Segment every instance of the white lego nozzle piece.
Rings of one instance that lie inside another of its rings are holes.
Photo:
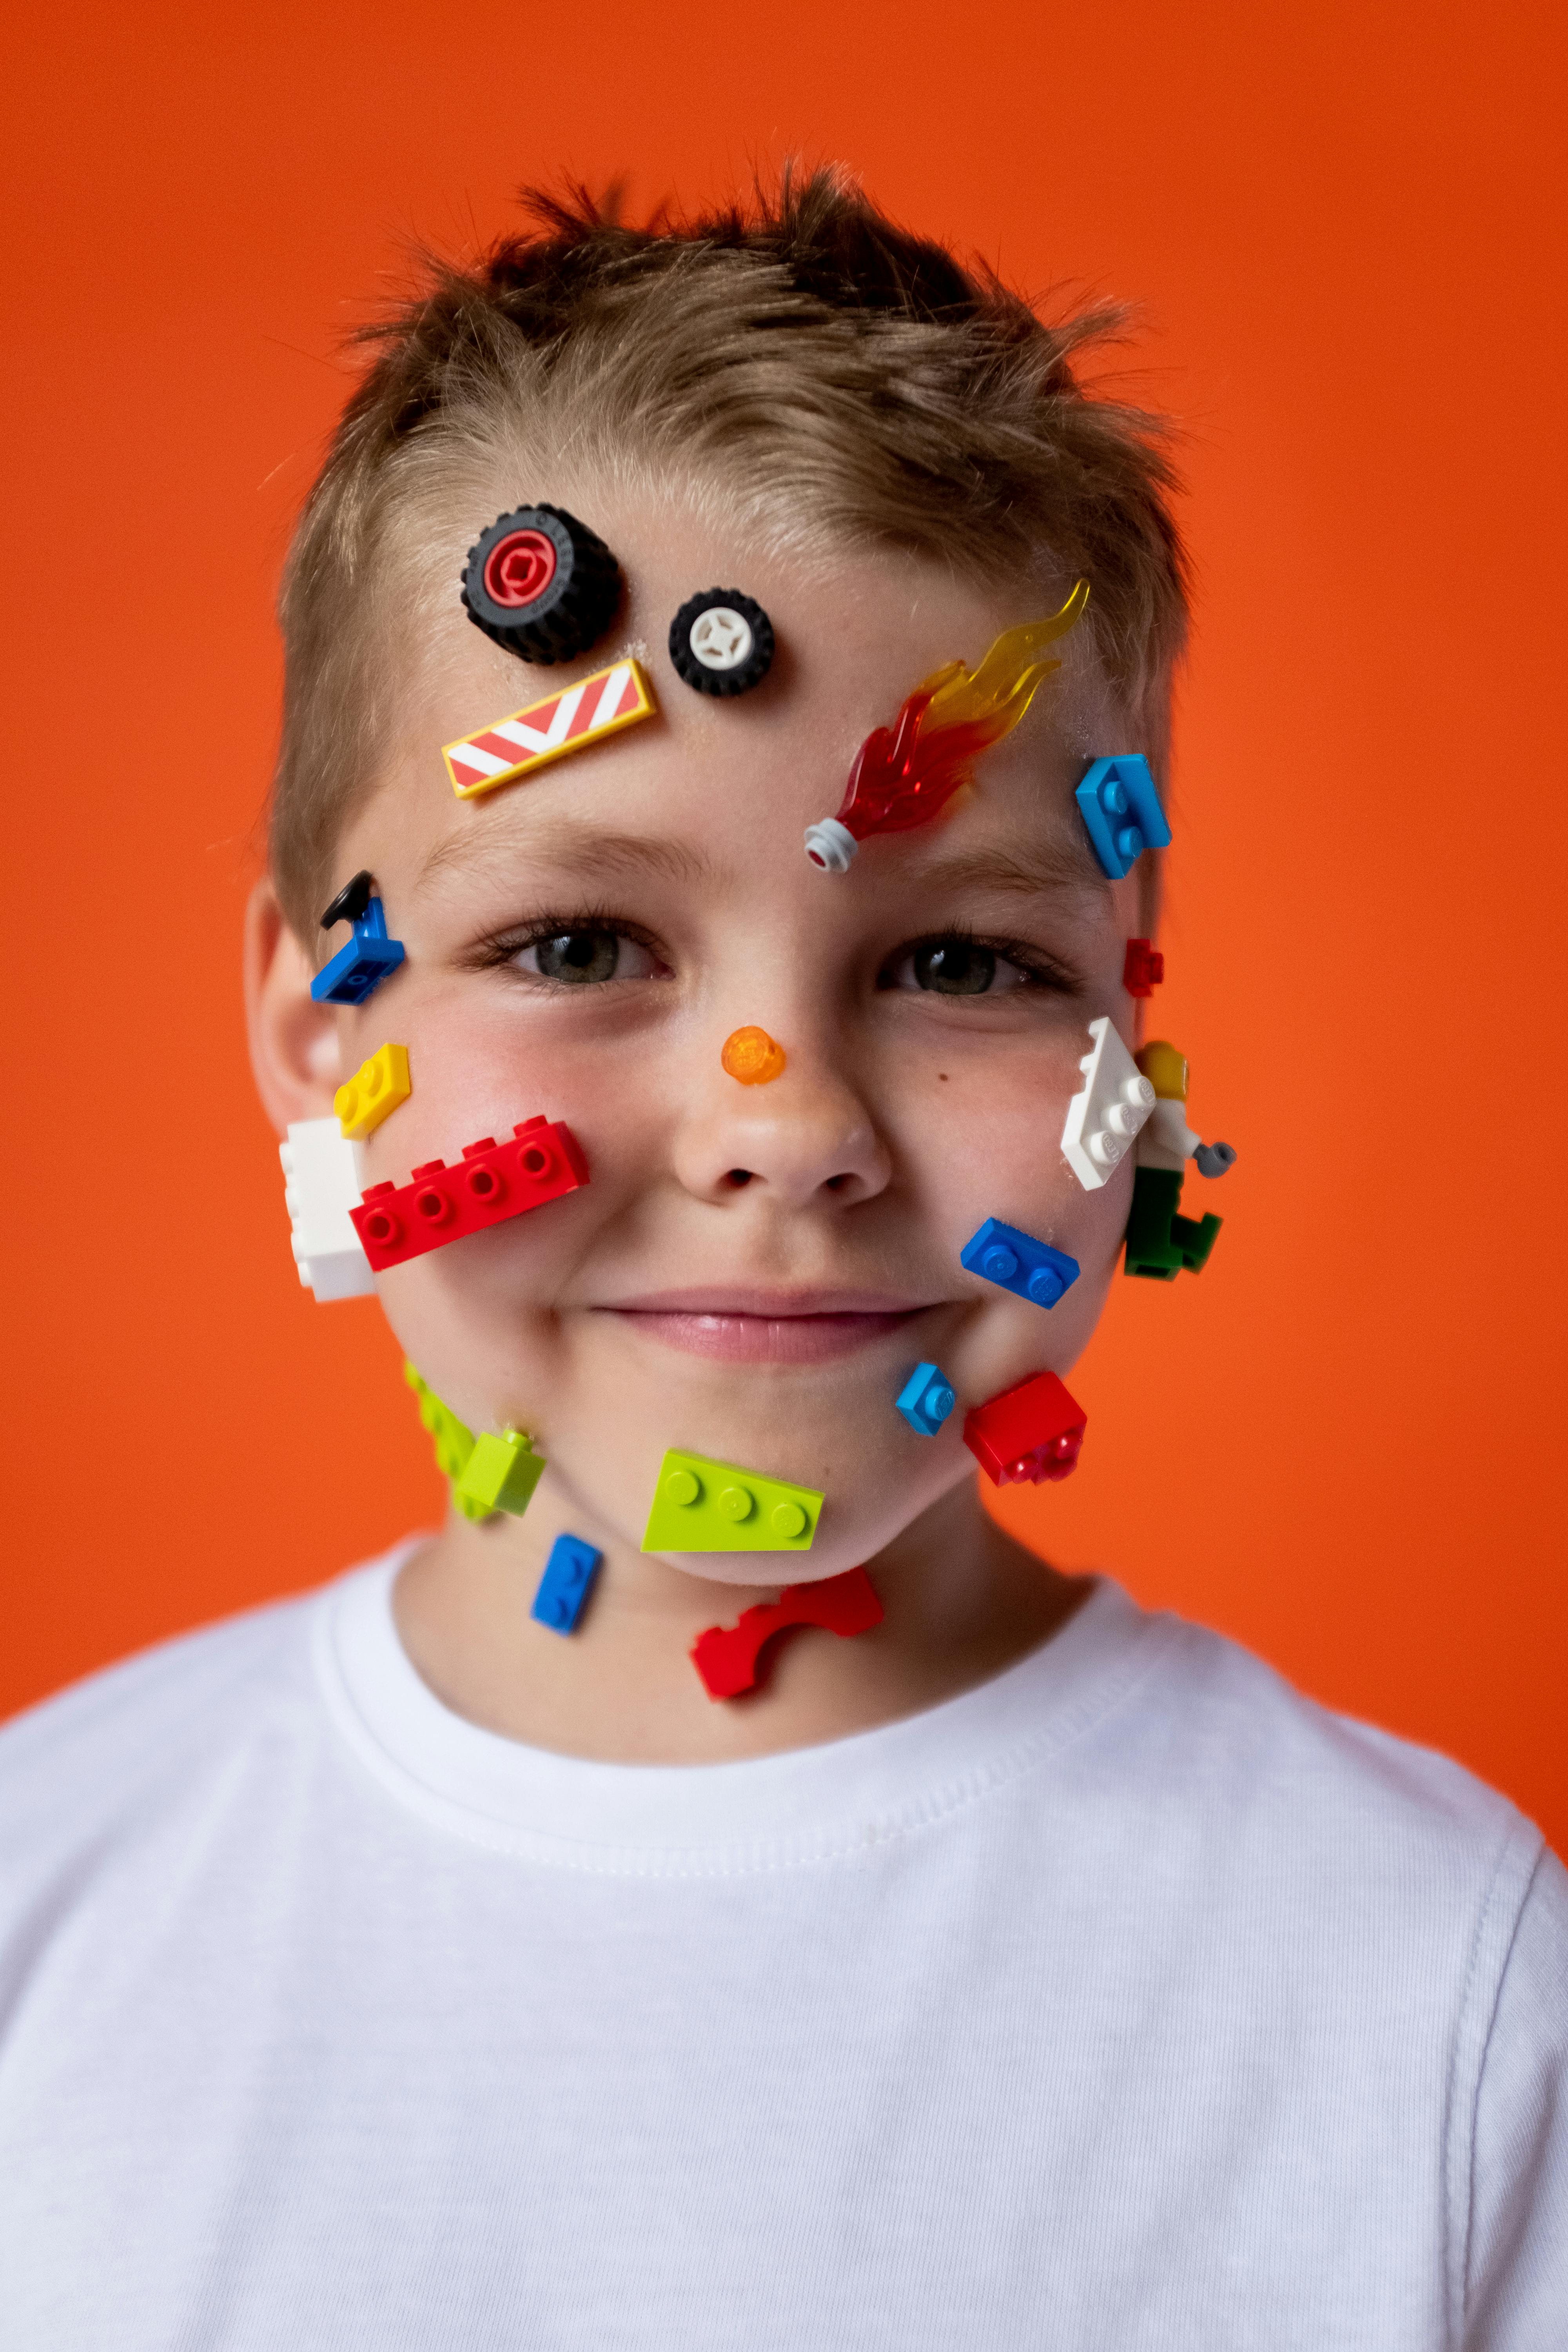
[[[1086,1080],[1083,1088],[1069,1100],[1060,1147],[1079,1183],[1087,1190],[1100,1189],[1122,1159],[1153,1110],[1156,1097],[1151,1082],[1139,1072],[1129,1051],[1107,1015],[1088,1024],[1094,1048],[1079,1064]]]
[[[854,835],[836,818],[828,818],[807,827],[805,835],[805,853],[811,861],[824,870],[836,873],[847,871],[858,852],[858,845]]]
[[[291,1124],[279,1154],[285,1176],[285,1203],[290,1218],[292,1249],[301,1281],[321,1303],[374,1293],[374,1279],[348,1211],[359,1205],[363,1191],[359,1149],[342,1137],[339,1120],[334,1117]]]

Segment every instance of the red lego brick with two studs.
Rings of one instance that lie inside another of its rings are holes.
[[[1063,1479],[1076,1467],[1087,1425],[1087,1415],[1055,1373],[1044,1370],[968,1412],[963,1432],[964,1443],[994,1484],[1040,1483]]]
[[[449,1168],[439,1159],[415,1168],[408,1184],[380,1183],[366,1190],[360,1205],[349,1212],[373,1270],[380,1272],[560,1198],[589,1181],[585,1157],[565,1123],[539,1117],[519,1124],[506,1144],[487,1137],[463,1148],[462,1161]]]

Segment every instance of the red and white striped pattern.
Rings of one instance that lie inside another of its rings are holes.
[[[456,794],[471,798],[531,772],[553,760],[654,713],[656,708],[649,683],[638,662],[628,657],[442,750]]]

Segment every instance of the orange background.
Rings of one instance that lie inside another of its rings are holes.
[[[1553,920],[1564,870],[1558,731],[1563,624],[1561,135],[1549,9],[1331,5],[843,6],[560,12],[287,1],[265,10],[44,9],[7,79],[6,719],[11,742],[0,953],[5,959],[5,1582],[0,1704],[16,1705],[140,1643],[323,1577],[438,1510],[436,1475],[374,1306],[316,1307],[293,1279],[275,1146],[248,1090],[237,983],[237,926],[275,737],[279,665],[268,610],[289,523],[348,381],[339,339],[401,276],[410,238],[456,245],[502,227],[520,179],[630,169],[634,199],[709,196],[790,150],[849,161],[895,215],[984,252],[1031,289],[1065,278],[1147,299],[1141,387],[1184,420],[1201,609],[1179,740],[1166,983],[1156,1023],[1192,1055],[1195,1122],[1241,1148],[1212,1265],[1173,1286],[1125,1281],[1075,1385],[1092,1418],[1081,1472],[1008,1513],[1065,1562],[1111,1564],[1140,1595],[1233,1631],[1324,1700],[1449,1750],[1507,1790],[1568,1846],[1558,1351],[1565,1260]]]

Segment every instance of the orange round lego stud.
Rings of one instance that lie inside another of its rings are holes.
[[[750,1085],[766,1084],[780,1076],[786,1065],[785,1051],[763,1029],[754,1025],[735,1030],[725,1042],[721,1055],[723,1069],[742,1084]]]

